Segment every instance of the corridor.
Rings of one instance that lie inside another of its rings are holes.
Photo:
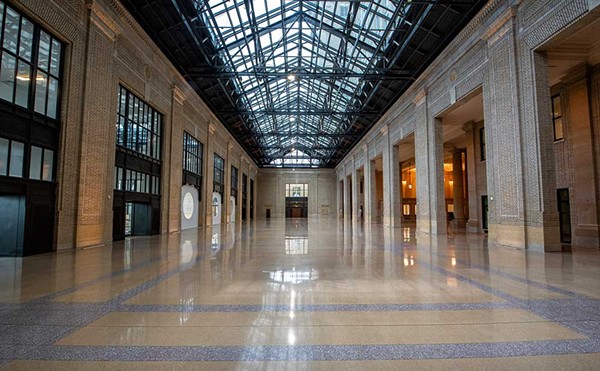
[[[112,245],[14,259],[0,258],[0,358],[1,370],[163,369],[321,369],[325,370],[352,369],[593,369],[600,361],[600,258],[598,250],[577,250],[572,253],[546,254],[488,246],[481,235],[446,236],[436,241],[415,235],[413,229],[344,223],[329,219],[276,219],[225,225],[218,229],[189,230],[176,234],[133,238]]]

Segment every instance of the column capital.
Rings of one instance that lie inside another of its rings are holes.
[[[87,0],[86,3],[87,8],[90,10],[90,20],[113,41],[115,41],[118,35],[122,34],[122,29],[116,21],[111,17],[107,11],[102,8],[98,1],[92,0]]]
[[[457,147],[452,143],[445,143],[444,142],[443,147],[444,152],[448,152],[452,153]]]
[[[511,22],[517,14],[517,7],[511,6],[501,15],[497,19],[487,30],[482,36],[481,39],[487,42],[489,46],[493,45],[509,30]]]
[[[427,90],[425,89],[423,89],[418,92],[413,100],[413,103],[418,107],[425,103],[427,96]]]
[[[475,125],[475,122],[472,120],[463,124],[461,128],[465,133],[469,133],[470,132],[474,129]]]
[[[186,99],[186,95],[184,93],[177,85],[173,85],[172,90],[173,94],[173,98],[175,102],[181,105],[184,103]]]

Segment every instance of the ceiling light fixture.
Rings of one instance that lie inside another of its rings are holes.
[[[296,76],[294,74],[290,74],[290,76],[289,74],[287,78],[288,80],[288,81],[292,82],[296,81]]]

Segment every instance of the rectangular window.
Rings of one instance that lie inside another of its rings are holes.
[[[118,113],[116,123],[116,145],[126,148],[140,154],[157,160],[161,160],[160,145],[162,130],[162,120],[163,116],[147,104],[125,88],[120,85],[118,93]]]
[[[230,195],[236,197],[237,200],[238,194],[238,170],[235,166],[231,166],[231,190]]]
[[[8,171],[9,148],[10,143],[9,139],[0,138],[0,175],[6,176]]]
[[[552,97],[552,116],[554,135],[554,141],[559,141],[564,139],[563,127],[562,120],[562,114],[561,99],[560,95],[556,95]]]
[[[405,216],[409,216],[410,214],[410,205],[408,204],[403,204],[403,215]]]
[[[115,167],[114,176],[114,189],[117,190],[123,190],[123,168],[119,167]]]
[[[486,144],[485,131],[485,127],[483,127],[479,129],[480,149],[480,157],[481,161],[485,161],[486,159]]]
[[[49,181],[54,181],[54,150],[44,149],[43,151],[42,174],[42,180]]]
[[[286,184],[286,197],[308,197],[308,184]]]
[[[62,55],[62,43],[23,16],[0,0],[0,37],[3,41],[0,47],[1,56],[0,73],[0,98],[9,102],[31,110],[53,119],[58,118]],[[31,81],[35,77],[35,82]]]
[[[224,191],[224,181],[225,177],[224,172],[224,159],[219,156],[215,152],[214,157],[214,161],[213,184],[213,192],[217,192],[221,194],[222,201],[223,201]]]
[[[38,180],[41,179],[42,157],[43,149],[39,147],[33,146],[31,148],[30,165],[29,174],[29,178]]]
[[[241,191],[242,195],[242,219],[245,220],[248,218],[247,213],[247,203],[248,183],[248,178],[246,174],[242,174],[242,187]]]
[[[23,172],[24,150],[24,144],[20,142],[11,141],[10,150],[9,175],[13,177],[23,177]]]
[[[159,178],[146,173],[141,172],[128,169],[124,169],[120,167],[115,167],[114,189],[132,192],[153,194],[160,195],[159,182]]]
[[[190,134],[184,131],[183,146],[183,168],[184,170],[196,175],[202,175],[203,145],[195,138]]]

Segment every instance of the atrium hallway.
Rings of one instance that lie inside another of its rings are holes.
[[[0,370],[48,369],[126,369],[163,370],[170,369],[295,369],[480,369],[592,369],[600,363],[600,252],[596,249],[575,249],[570,253],[545,253],[488,246],[485,236],[460,234],[436,237],[415,235],[414,228],[394,228],[311,217],[302,219],[272,218],[190,230],[166,235],[135,237],[101,247],[17,258],[1,258],[0,325]]]

